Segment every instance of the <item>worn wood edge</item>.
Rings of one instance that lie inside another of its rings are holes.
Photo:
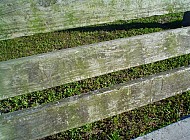
[[[190,67],[186,67],[184,68],[179,68],[143,78],[135,80],[129,82],[98,90],[68,98],[63,99],[57,102],[51,103],[34,108],[18,111],[12,113],[2,114],[0,117],[0,136],[2,140],[7,139],[12,139],[16,140],[25,139],[27,140],[40,138],[73,128],[79,127],[83,125],[109,117],[155,102],[178,94],[190,90]]]
[[[145,64],[151,63],[162,60],[190,53],[190,27],[176,29],[160,32],[116,40],[109,41],[73,48],[68,49],[64,49],[60,51],[37,55],[23,58],[0,62],[0,100],[11,97],[24,94],[49,88],[80,80],[97,76],[121,70]]]
[[[147,17],[155,15],[161,15],[171,13],[190,11],[190,0],[169,0],[165,1],[137,0],[125,0],[127,1],[119,0],[70,0],[47,0],[49,1],[41,0],[16,0],[1,0],[0,7],[0,40],[10,39],[16,37],[32,35],[36,33],[43,33],[58,30],[67,29],[86,26],[116,21],[117,20],[127,20],[144,17]]]

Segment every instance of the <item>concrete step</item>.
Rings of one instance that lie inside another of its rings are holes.
[[[182,120],[165,127],[158,130],[152,132],[146,135],[136,138],[135,140],[190,140],[190,117],[189,117],[187,118],[186,118]]]

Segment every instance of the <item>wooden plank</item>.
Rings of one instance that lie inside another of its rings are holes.
[[[186,91],[190,89],[190,66],[185,68],[181,68],[147,77],[142,79],[139,79],[118,85],[108,88],[102,89],[88,93],[63,99],[57,102],[39,106],[39,107],[24,110],[11,113],[3,114],[0,117],[0,136],[1,140],[11,139],[18,140],[22,139],[23,140],[35,139],[40,138],[73,128],[81,126],[87,123],[90,123],[96,121],[137,108],[166,98]]]
[[[90,45],[67,49],[62,49],[64,50],[49,53],[12,60],[0,62],[0,100],[3,99],[27,93],[45,89],[76,81],[109,73],[116,71],[121,70],[140,65],[146,64],[173,57],[190,53],[190,37],[189,33],[190,27],[189,27],[161,32],[139,36],[128,38],[114,40]]]
[[[39,33],[78,27],[110,22],[117,20],[127,20],[136,18],[145,17],[170,13],[177,12],[184,12],[190,10],[190,0],[134,0],[0,0],[0,40],[22,36],[31,35],[35,33]]]

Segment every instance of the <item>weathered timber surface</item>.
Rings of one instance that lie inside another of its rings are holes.
[[[175,12],[184,12],[190,10],[190,0],[0,0],[0,40],[22,36],[31,35],[35,33],[47,32],[57,30],[72,28],[90,25],[103,23],[110,22],[117,20],[127,20],[142,17],[148,17],[148,16],[165,14]]]
[[[63,50],[44,54],[12,60],[0,62],[0,100],[3,99],[27,93],[45,89],[76,81],[117,71],[136,66],[146,64],[173,57],[190,53],[190,27],[189,27],[161,32],[139,36],[109,41],[100,43]]]
[[[112,116],[124,112],[149,104],[180,93],[190,90],[190,66],[185,68],[181,68],[169,71],[141,79],[139,79],[118,85],[108,88],[102,89],[81,95],[63,99],[57,102],[44,105],[38,107],[10,113],[0,115],[0,136],[1,140],[5,140],[9,139],[20,140],[20,139],[25,140],[41,138],[46,136],[77,127]]]

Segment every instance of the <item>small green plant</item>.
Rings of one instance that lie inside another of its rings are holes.
[[[109,140],[121,140],[120,136],[118,131],[117,130],[115,131],[110,135],[112,136],[108,136]]]

